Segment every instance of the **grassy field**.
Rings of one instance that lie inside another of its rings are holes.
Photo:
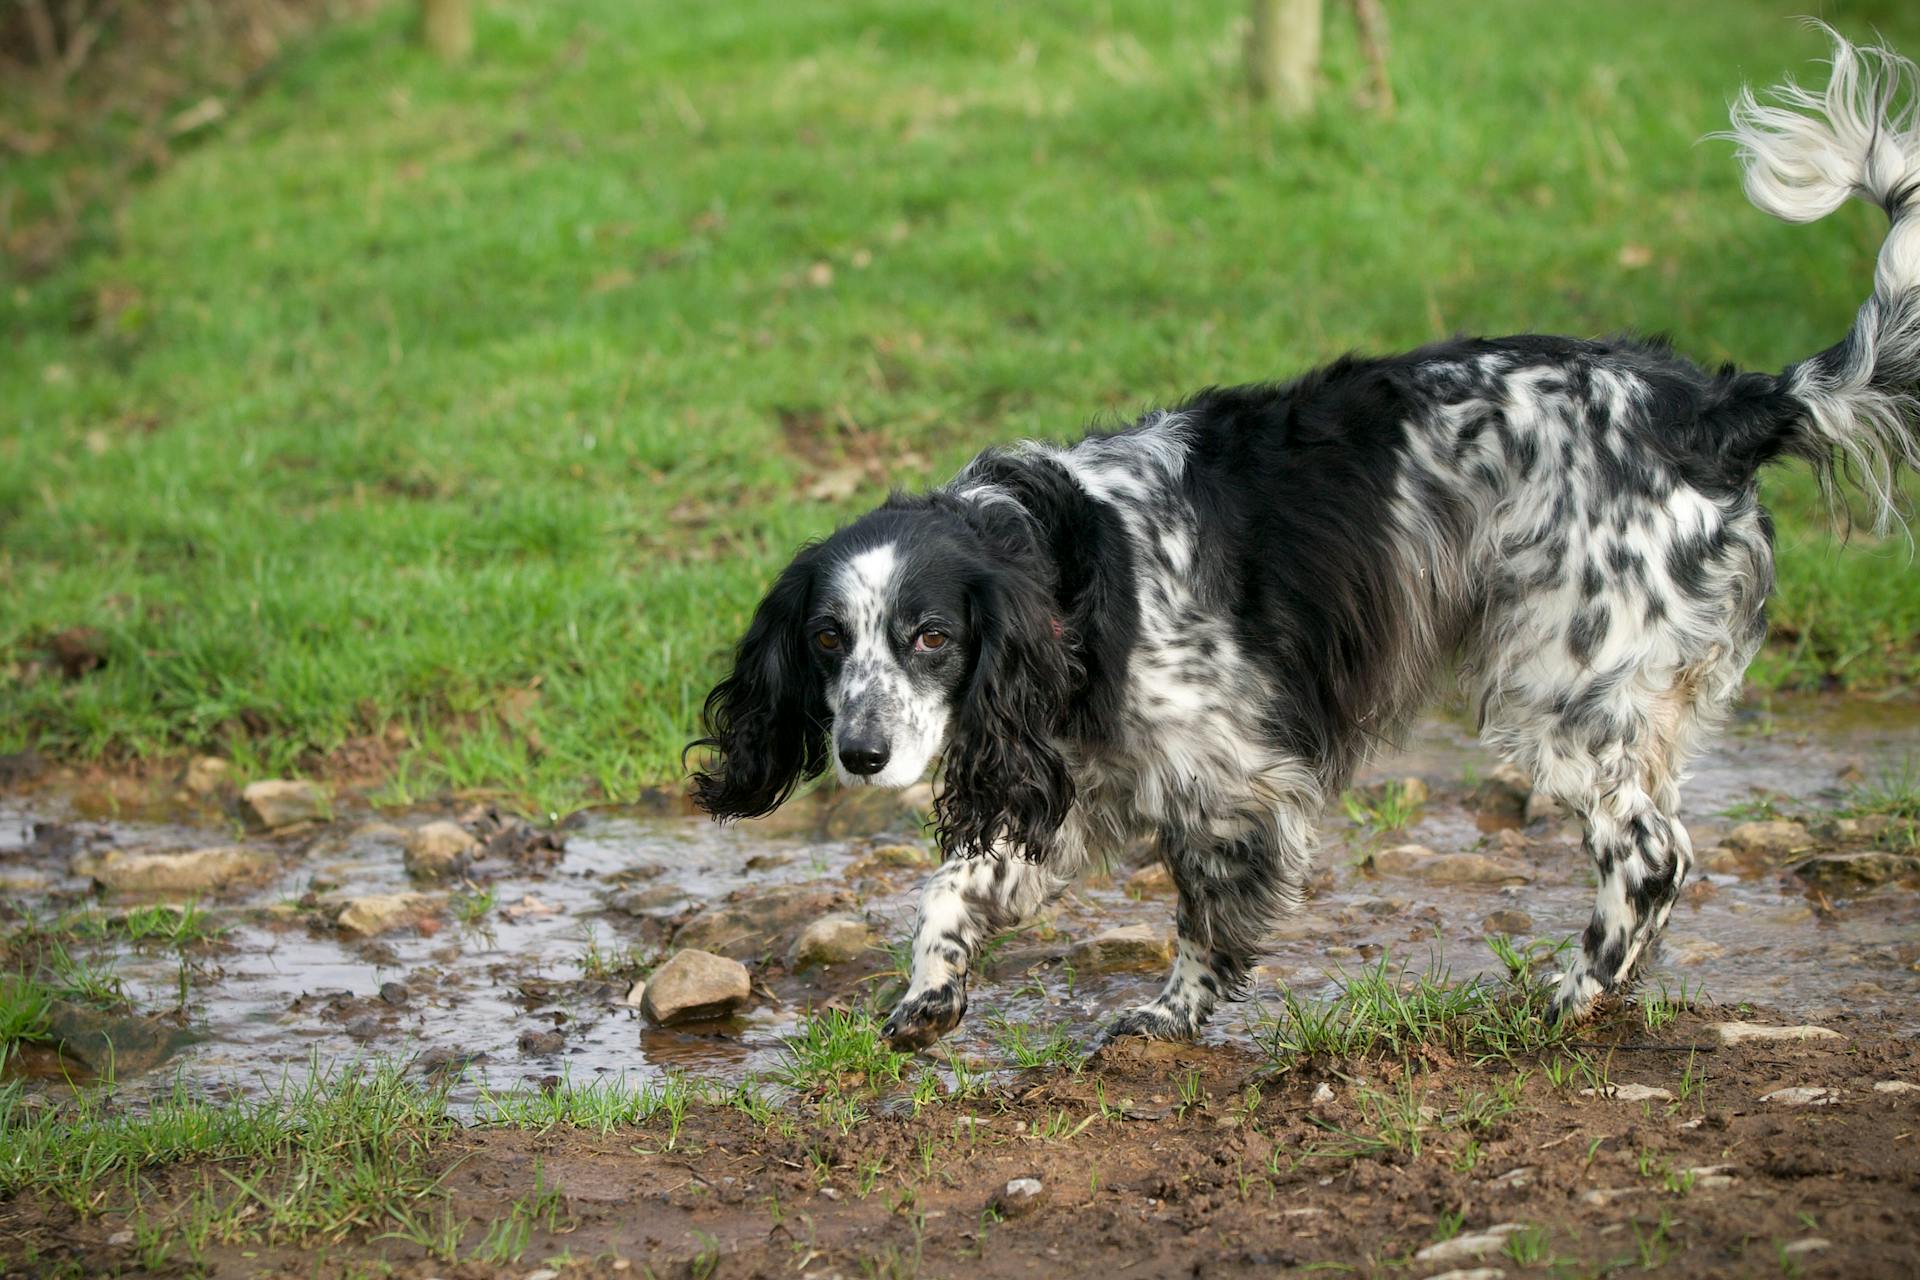
[[[1738,84],[1805,69],[1823,45],[1788,17],[1804,3],[1395,4],[1393,119],[1352,106],[1365,80],[1346,17],[1332,19],[1326,110],[1303,124],[1277,123],[1246,103],[1237,59],[1242,2],[993,8],[961,3],[683,6],[581,0],[481,5],[478,58],[448,70],[415,48],[404,7],[338,26],[288,52],[256,95],[124,205],[107,242],[0,292],[7,351],[0,368],[0,747],[82,759],[219,749],[251,772],[310,767],[355,737],[400,744],[392,798],[487,784],[554,808],[672,778],[701,699],[769,573],[793,548],[897,485],[933,482],[989,441],[1070,433],[1211,383],[1285,376],[1348,349],[1395,349],[1454,332],[1668,330],[1696,357],[1772,369],[1834,341],[1867,289],[1879,215],[1856,207],[1812,228],[1776,225],[1744,204],[1726,144],[1703,143]],[[1762,683],[1887,685],[1920,676],[1920,584],[1903,541],[1838,550],[1805,477],[1781,474],[1780,640],[1755,671]],[[1829,7],[1842,29],[1920,48],[1920,10],[1890,2]],[[24,206],[43,199],[57,156],[7,177]]]

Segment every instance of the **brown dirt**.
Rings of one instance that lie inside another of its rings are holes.
[[[695,1107],[670,1150],[664,1121],[609,1134],[466,1130],[439,1150],[456,1213],[485,1226],[543,1178],[566,1196],[565,1231],[536,1231],[518,1266],[431,1263],[410,1245],[362,1239],[323,1249],[214,1252],[212,1275],[333,1276],[388,1263],[400,1277],[522,1277],[564,1251],[563,1276],[1191,1276],[1296,1274],[1319,1269],[1426,1277],[1464,1266],[1493,1266],[1507,1273],[1722,1275],[1910,1276],[1920,1228],[1920,1093],[1877,1093],[1875,1081],[1920,1081],[1920,1045],[1851,1026],[1846,1041],[1719,1046],[1697,1012],[1655,1035],[1621,1012],[1584,1037],[1613,1080],[1681,1090],[1689,1071],[1705,1085],[1684,1103],[1582,1098],[1533,1072],[1522,1087],[1520,1108],[1477,1135],[1477,1160],[1462,1129],[1440,1127],[1464,1097],[1490,1093],[1515,1077],[1509,1065],[1446,1064],[1419,1069],[1413,1085],[1441,1115],[1418,1154],[1317,1155],[1370,1128],[1356,1101],[1358,1082],[1390,1093],[1405,1081],[1399,1063],[1365,1062],[1266,1077],[1262,1060],[1228,1049],[1127,1044],[1106,1051],[1081,1072],[1039,1072],[986,1094],[913,1112],[905,1100],[880,1101],[848,1133],[798,1103],[787,1137],[726,1108]],[[132,1266],[129,1249],[106,1245],[119,1221],[78,1222],[57,1205],[0,1205],[0,1230],[82,1258],[91,1274]],[[1508,1221],[1543,1228],[1539,1257],[1527,1265],[1497,1250],[1481,1262],[1412,1261],[1455,1213],[1465,1235]],[[1003,1222],[988,1207],[1014,1177],[1040,1178],[1046,1202]],[[1790,1107],[1758,1099],[1787,1085],[1838,1089],[1833,1105]],[[1674,1190],[1668,1172],[1727,1165],[1731,1183]],[[1783,1255],[1782,1247],[1817,1237],[1825,1246]],[[1621,1192],[1603,1206],[1582,1198],[1595,1189]],[[1192,1078],[1199,1101],[1182,1107],[1182,1081]],[[1332,1087],[1333,1102],[1312,1102],[1319,1085]]]

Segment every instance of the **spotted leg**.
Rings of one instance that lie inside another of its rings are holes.
[[[1599,876],[1596,904],[1577,954],[1562,978],[1550,1010],[1555,1019],[1578,1019],[1586,1014],[1600,995],[1628,988],[1649,961],[1693,862],[1690,838],[1668,805],[1663,807],[1638,785],[1623,785],[1604,794],[1584,809],[1586,848]]]
[[[912,946],[912,970],[907,990],[885,1022],[882,1033],[897,1049],[925,1048],[959,1023],[966,1009],[966,979],[973,958],[991,936],[1024,923],[1062,891],[1069,879],[1041,865],[1013,857],[993,855],[949,861],[931,876],[923,890]]]
[[[1299,907],[1310,859],[1310,833],[1304,820],[1288,814],[1287,819],[1234,839],[1206,839],[1195,844],[1172,833],[1162,833],[1162,848],[1179,892],[1176,958],[1161,992],[1150,1001],[1126,1011],[1103,1029],[1096,1045],[1124,1035],[1177,1040],[1192,1039],[1221,1000],[1235,998],[1243,986],[1265,934],[1275,919]]]

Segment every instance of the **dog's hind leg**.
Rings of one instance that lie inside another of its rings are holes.
[[[884,1023],[883,1034],[897,1049],[925,1048],[959,1023],[967,1006],[966,979],[974,956],[991,937],[1027,921],[1063,890],[1071,878],[1049,867],[1010,856],[991,855],[948,861],[931,876],[923,889],[912,945],[909,987]]]
[[[1636,783],[1619,786],[1590,798],[1582,808],[1586,829],[1585,846],[1599,876],[1595,908],[1553,1000],[1555,1018],[1582,1017],[1600,994],[1627,989],[1648,963],[1694,860],[1689,836],[1675,813]]]
[[[1695,672],[1683,672],[1667,691],[1636,703],[1633,714],[1621,719],[1635,730],[1622,740],[1601,744],[1586,739],[1571,755],[1556,751],[1556,745],[1579,740],[1565,734],[1548,734],[1534,760],[1536,780],[1580,816],[1585,826],[1584,847],[1598,875],[1595,907],[1552,1001],[1552,1015],[1557,1019],[1584,1017],[1600,994],[1626,991],[1651,962],[1671,912],[1693,865],[1692,841],[1678,815],[1681,772],[1701,709],[1716,717],[1718,698],[1702,709]]]

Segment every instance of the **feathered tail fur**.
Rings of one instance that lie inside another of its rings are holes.
[[[1900,516],[1899,471],[1920,469],[1920,243],[1920,77],[1913,62],[1884,47],[1855,47],[1828,29],[1835,45],[1825,88],[1810,90],[1790,81],[1771,91],[1764,102],[1744,88],[1732,106],[1732,127],[1722,136],[1737,142],[1745,169],[1744,189],[1755,206],[1786,221],[1807,222],[1826,216],[1855,195],[1882,208],[1891,223],[1878,257],[1873,290],[1842,342],[1783,371],[1779,386],[1805,408],[1788,425],[1782,449],[1813,461],[1827,475],[1850,472],[1873,501],[1876,529],[1883,529]]]

